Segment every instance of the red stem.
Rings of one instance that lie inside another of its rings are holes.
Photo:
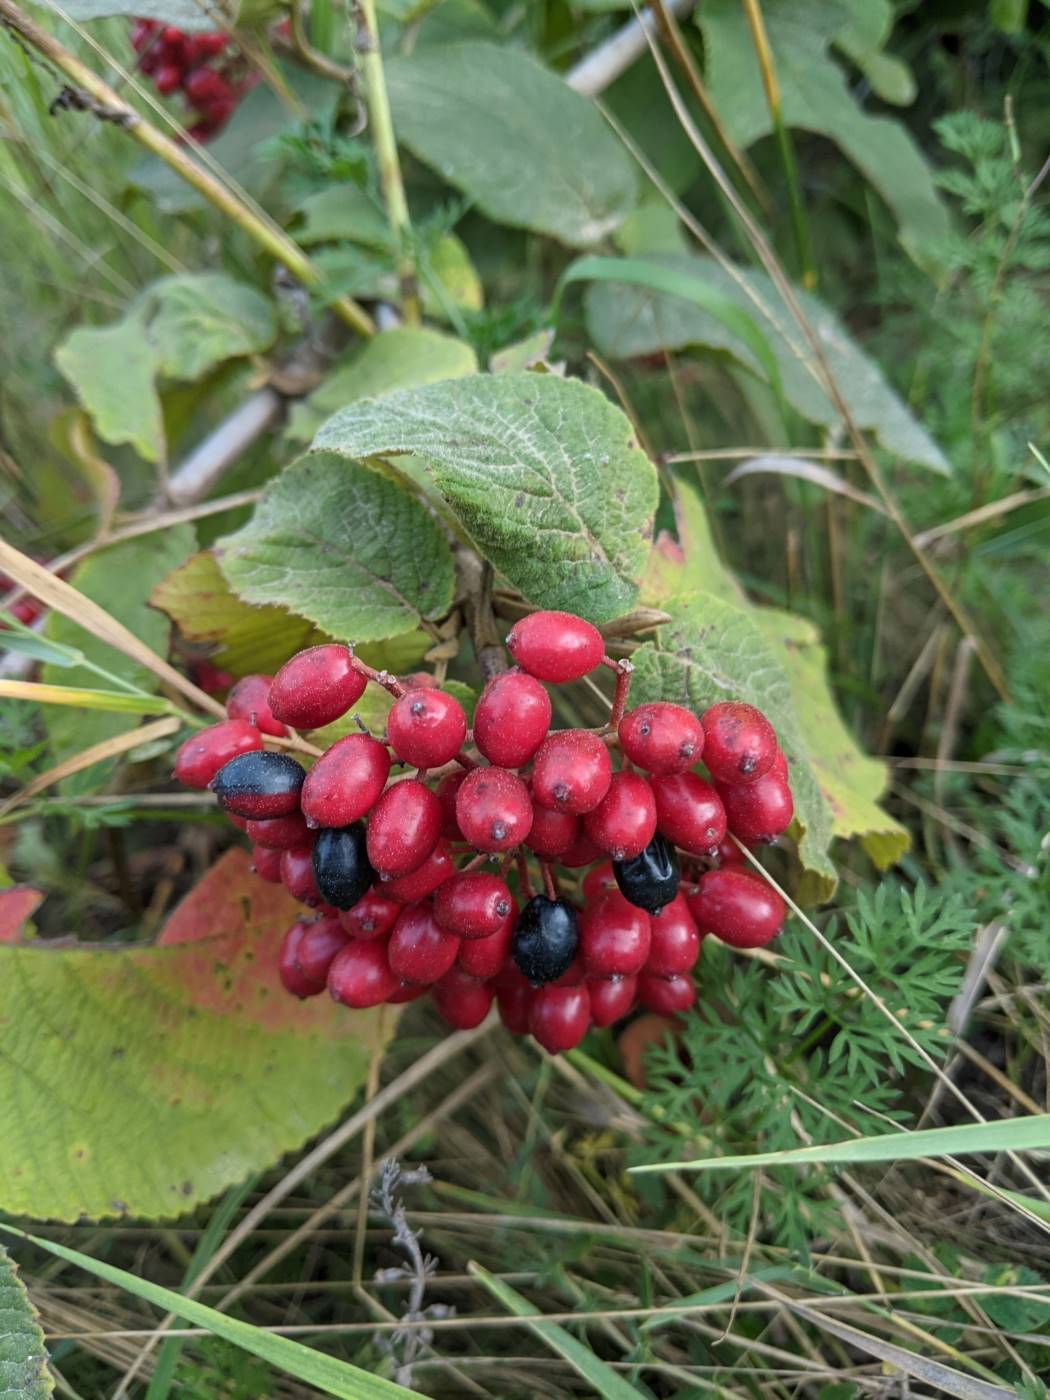
[[[397,699],[406,694],[406,687],[395,677],[385,670],[379,672],[356,656],[352,656],[352,665],[369,680],[385,689]]]
[[[607,728],[615,731],[623,717],[627,703],[634,667],[632,662],[626,659],[616,661],[609,657],[603,657],[603,664],[613,667],[617,672],[616,683]]]
[[[549,863],[541,861],[540,866],[546,894],[549,899],[553,901],[558,898],[558,890],[553,873]]]
[[[519,846],[515,854],[515,858],[518,870],[520,891],[526,900],[533,898],[533,891],[529,875],[528,867],[524,848]]]

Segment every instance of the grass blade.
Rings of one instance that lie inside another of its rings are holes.
[[[162,697],[31,682],[0,679],[0,698],[21,699],[35,703],[74,706],[81,708],[136,714],[171,714],[173,709],[171,703]]]

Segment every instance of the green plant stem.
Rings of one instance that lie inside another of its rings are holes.
[[[310,36],[314,48],[324,54],[331,54],[334,35],[334,20],[331,0],[313,0],[310,15]]]
[[[412,248],[411,223],[398,155],[379,41],[374,0],[360,0],[360,23],[357,43],[373,142],[388,219],[395,244],[395,258],[401,293],[401,310],[406,325],[418,324],[421,318],[416,267]]]
[[[150,123],[84,63],[26,15],[10,0],[0,0],[0,23],[37,52],[71,81],[64,90],[67,107],[91,112],[99,120],[111,122],[159,158],[308,288],[322,284],[323,276],[298,245],[274,223],[253,211],[218,179],[193,160],[186,150]],[[375,327],[369,314],[351,298],[342,296],[331,303],[332,309],[345,323],[362,336],[374,335]]]

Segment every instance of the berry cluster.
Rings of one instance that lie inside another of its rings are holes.
[[[363,664],[346,645],[320,645],[293,656],[274,677],[247,676],[229,691],[226,721],[196,734],[179,749],[174,776],[191,787],[208,787],[252,843],[255,871],[316,911],[289,929],[280,956],[280,977],[289,992],[304,998],[324,991],[353,1009],[413,1000],[430,990],[444,1019],[459,1029],[479,1025],[495,1000],[505,1025],[556,1052],[576,1046],[590,1026],[609,1026],[640,1005],[664,1015],[685,1010],[696,1000],[691,973],[706,933],[742,949],[765,945],[781,930],[785,904],[767,881],[750,873],[739,846],[771,841],[788,827],[793,810],[785,760],[769,721],[750,704],[718,702],[699,717],[681,706],[657,701],[625,712],[632,666],[607,657],[598,629],[571,614],[540,611],[515,624],[506,641],[516,667],[494,675],[479,697],[471,734],[462,705],[422,672],[401,681]],[[394,695],[383,740],[362,729],[336,740],[306,772],[291,753],[264,748],[264,742],[330,724],[353,708],[370,681]],[[617,672],[611,715],[604,729],[549,730],[553,705],[545,685],[573,682],[601,665]],[[533,892],[534,861],[543,891]],[[415,772],[391,777],[394,764]]]
[[[138,66],[143,73],[151,77],[159,95],[168,96],[181,90],[190,111],[196,118],[188,128],[188,135],[201,143],[213,137],[231,116],[238,102],[253,82],[239,54],[226,33],[219,31],[190,34],[156,20],[141,18],[134,21],[131,33],[131,45],[139,56]]]

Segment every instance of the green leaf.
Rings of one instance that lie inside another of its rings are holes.
[[[656,471],[636,445],[628,419],[597,391],[575,380],[529,372],[478,376],[394,393],[348,407],[326,423],[315,440],[315,448],[354,457],[418,455],[433,483],[483,555],[527,598],[542,607],[569,609],[598,622],[627,612],[636,597],[638,579],[647,555],[657,497]]]
[[[349,1363],[313,1350],[298,1342],[234,1318],[131,1273],[49,1240],[34,1236],[7,1224],[0,1224],[0,1229],[12,1236],[26,1240],[55,1257],[79,1267],[91,1274],[222,1338],[325,1394],[347,1400],[408,1400],[418,1394],[383,1378],[375,1376]]]
[[[239,5],[228,0],[209,0],[206,5],[197,0],[63,0],[62,13],[73,20],[86,21],[122,15],[153,19],[174,25],[185,31],[207,31],[222,27],[233,27],[236,21]]]
[[[306,197],[297,208],[305,223],[296,232],[297,241],[304,246],[346,240],[385,251],[390,245],[390,229],[382,208],[366,191],[352,184],[332,186]]]
[[[163,616],[148,606],[151,591],[192,549],[195,541],[191,525],[178,525],[162,532],[113,545],[92,555],[75,568],[69,582],[162,656],[167,650],[168,626]],[[137,726],[137,716],[48,706],[42,715],[55,762]],[[57,612],[49,614],[44,633],[52,642],[76,647],[90,661],[150,694],[156,691],[155,675]],[[43,682],[97,690],[100,677],[86,666],[58,666],[45,664],[42,675]],[[60,789],[67,794],[89,793],[101,780],[107,765],[94,765],[65,780]]]
[[[542,1314],[518,1292],[478,1264],[470,1262],[467,1270],[513,1315],[530,1319],[530,1329],[555,1352],[563,1357],[584,1380],[592,1391],[608,1400],[639,1400],[644,1394],[618,1375],[586,1345],[578,1340],[561,1325],[544,1320]]]
[[[220,273],[167,277],[147,288],[141,300],[148,316],[148,332],[162,375],[181,380],[197,380],[223,361],[260,352],[272,345],[278,331],[274,304],[251,287]]]
[[[97,434],[112,445],[129,444],[148,462],[158,462],[165,453],[165,438],[160,403],[155,387],[157,360],[142,317],[130,315],[108,327],[77,327],[55,350],[56,365],[75,390],[78,400],[90,417]]]
[[[928,1157],[958,1156],[1009,1151],[1038,1151],[1050,1148],[1050,1119],[1049,1115],[1036,1115],[917,1131],[892,1132],[810,1147],[738,1156],[725,1156],[686,1162],[650,1164],[629,1169],[634,1172],[739,1169],[798,1164],[850,1164],[905,1161]]]
[[[390,58],[386,71],[395,127],[400,141],[496,222],[549,235],[570,246],[592,246],[613,231],[635,204],[638,184],[632,162],[593,105],[523,51],[482,41],[446,44]]]
[[[453,568],[451,551],[442,529],[417,498],[387,472],[345,462],[335,453],[311,455],[286,469],[267,490],[250,521],[241,530],[219,542],[217,550],[221,570],[236,593],[250,603],[284,603],[340,640],[373,641],[395,636],[445,612],[452,602]],[[373,402],[377,407],[395,397]]]
[[[44,1337],[37,1314],[20,1280],[14,1263],[4,1249],[0,1246],[0,1395],[16,1400],[41,1400],[53,1394],[53,1382],[48,1368]]]
[[[4,1054],[0,1062],[0,1209],[12,1214],[70,1221],[128,1215],[158,1219],[177,1216],[299,1146],[333,1120],[363,1082],[370,1053],[394,1027],[394,1016],[347,1012],[324,997],[301,1003],[283,993],[276,970],[280,939],[302,910],[281,887],[265,884],[251,874],[248,852],[239,848],[227,852],[177,908],[155,946],[0,945],[0,1022],[4,1027]]]
[[[588,288],[585,305],[589,333],[603,356],[622,359],[698,346],[726,353],[756,374],[767,378],[765,366],[752,347],[724,322],[694,302],[639,287],[598,284]],[[839,425],[839,414],[809,367],[813,358],[786,304],[765,273],[736,267],[731,274],[710,257],[664,255],[643,260],[703,282],[717,296],[734,303],[755,320],[776,357],[783,396],[807,421],[830,428]],[[795,287],[795,295],[814,330],[846,404],[859,426],[873,432],[883,447],[907,460],[943,472],[950,470],[942,452],[883,377],[881,370],[855,343],[834,314],[817,298]]]
[[[861,70],[877,95],[885,101],[897,105],[909,105],[916,97],[916,82],[911,70],[900,58],[884,52],[883,47],[891,32],[895,17],[890,0],[850,0],[851,17],[846,24],[833,35],[834,45]]]
[[[814,132],[830,139],[880,193],[895,217],[901,241],[911,248],[948,234],[948,216],[938,196],[932,170],[904,126],[896,121],[867,114],[851,96],[844,72],[829,54],[829,45],[844,29],[848,36],[860,4],[837,4],[827,0],[764,0],[763,13],[780,92],[783,121],[789,126]],[[696,21],[703,33],[709,95],[731,138],[744,149],[774,130],[744,9],[734,0],[711,0],[696,11]]]

